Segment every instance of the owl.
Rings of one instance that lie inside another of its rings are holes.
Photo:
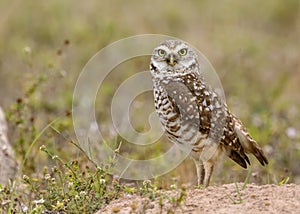
[[[215,164],[221,161],[223,156],[227,156],[242,167],[246,169],[250,162],[247,153],[252,153],[263,166],[269,163],[262,149],[250,135],[239,119],[231,113],[226,104],[220,97],[216,91],[206,83],[202,74],[201,75],[198,55],[194,49],[184,42],[177,40],[167,40],[154,49],[151,57],[150,70],[152,77],[155,108],[161,123],[169,140],[184,149],[191,152],[189,154],[194,161],[196,166],[197,178],[198,185],[208,186]]]

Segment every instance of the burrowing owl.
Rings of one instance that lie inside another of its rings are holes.
[[[234,161],[245,169],[250,162],[245,153],[252,153],[259,161],[264,166],[268,161],[261,148],[250,135],[239,119],[230,112],[226,104],[214,90],[206,84],[200,72],[198,56],[196,52],[187,44],[181,41],[175,40],[167,40],[154,49],[151,59],[150,70],[152,75],[155,105],[156,111],[165,130],[166,134],[171,141],[180,145],[191,149],[190,155],[193,159],[196,165],[198,180],[198,185],[208,186],[214,166],[225,153],[228,156]]]

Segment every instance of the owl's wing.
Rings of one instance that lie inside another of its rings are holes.
[[[226,150],[228,156],[237,163],[244,168],[247,168],[247,162],[250,166],[250,162],[249,159],[245,153],[244,147],[243,146],[235,131],[234,126],[235,128],[235,123],[234,118],[225,103],[224,105],[224,109],[226,113],[226,123],[224,129],[224,131],[221,143],[223,143],[224,146]]]
[[[199,129],[200,132],[209,133],[212,138],[220,141],[220,142],[224,147],[228,156],[234,161],[244,168],[247,168],[247,163],[250,164],[249,159],[245,153],[252,153],[259,161],[263,165],[267,164],[268,162],[261,148],[250,135],[239,119],[232,114],[229,110],[226,104],[220,98],[216,92],[205,84],[202,79],[197,79],[193,81],[189,81],[186,77],[185,84],[196,98],[199,111],[200,124]]]
[[[236,134],[244,149],[246,153],[252,153],[259,161],[263,166],[269,163],[261,148],[251,136],[245,127],[242,123],[236,116],[232,115],[234,122],[234,129]]]
[[[223,102],[215,91],[209,87],[200,79],[187,75],[181,82],[175,81],[165,85],[166,90],[170,96],[169,98],[174,106],[178,114],[190,116],[193,118],[187,121],[187,122],[197,128],[201,134],[207,135],[212,139],[222,144],[226,151],[227,156],[244,168],[247,168],[247,163],[250,164],[249,159],[245,153],[252,153],[260,162],[263,166],[268,163],[267,159],[259,145],[254,140],[250,135],[242,124],[241,121],[230,112],[225,102]],[[187,111],[191,105],[193,107],[191,112]]]

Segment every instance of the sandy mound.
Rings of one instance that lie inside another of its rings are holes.
[[[268,185],[258,186],[254,184],[248,184],[245,189],[242,190],[242,184],[238,183],[236,188],[236,184],[227,184],[220,186],[212,186],[205,189],[199,189],[187,190],[187,195],[186,200],[182,201],[179,206],[176,202],[180,195],[180,191],[167,191],[160,193],[165,196],[152,201],[148,198],[144,198],[136,195],[124,195],[124,197],[114,201],[99,211],[97,214],[104,213],[158,213],[168,213],[168,211],[172,211],[174,213],[222,213],[226,214],[229,213],[272,213],[300,213],[300,186],[294,184],[280,185],[282,186],[272,185]]]

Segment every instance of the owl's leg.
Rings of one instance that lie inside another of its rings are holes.
[[[203,183],[206,188],[209,184],[210,180],[213,170],[214,165],[213,162],[209,161],[205,162],[204,163],[204,169],[205,173],[204,178],[204,183]]]
[[[192,158],[194,161],[196,167],[197,177],[197,182],[198,186],[203,184],[204,177],[205,173],[202,161],[201,160],[196,158]]]

